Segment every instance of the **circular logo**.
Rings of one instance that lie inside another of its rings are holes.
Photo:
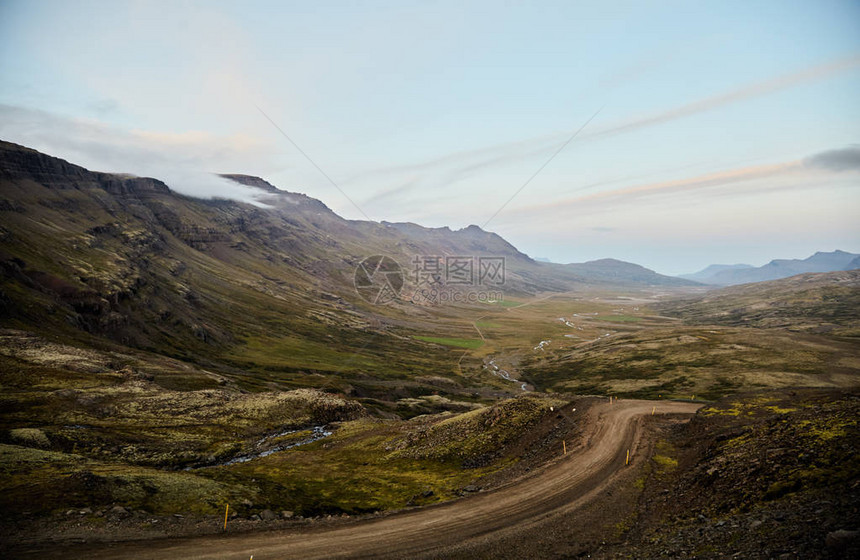
[[[381,255],[375,255],[366,258],[359,263],[355,270],[354,283],[357,292],[364,300],[374,304],[386,304],[397,298],[404,284],[404,276],[400,266],[396,261],[389,257]]]

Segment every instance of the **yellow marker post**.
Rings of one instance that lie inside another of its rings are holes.
[[[654,414],[656,410],[656,406],[655,405],[652,409],[652,411],[651,415],[655,415]]]
[[[225,509],[224,528],[225,533],[227,529],[228,514],[229,510],[229,505],[228,503]]]
[[[630,453],[628,448],[627,453],[625,465],[629,465]]]
[[[563,440],[563,454],[567,455],[566,454],[566,442],[567,441]]]

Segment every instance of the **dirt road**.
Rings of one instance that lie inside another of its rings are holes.
[[[446,556],[472,543],[485,542],[510,536],[511,531],[522,531],[558,515],[571,512],[594,500],[620,470],[624,469],[628,448],[634,461],[643,459],[637,452],[643,430],[644,417],[656,406],[658,414],[693,414],[701,405],[687,403],[622,400],[611,404],[604,402],[591,407],[587,414],[582,442],[563,457],[532,476],[492,491],[451,502],[372,520],[360,521],[333,527],[309,527],[280,532],[210,536],[159,541],[94,545],[62,550],[33,550],[34,557],[84,557],[92,559],[139,558],[158,560],[248,559],[252,555],[255,560],[294,558],[352,558],[363,557],[414,558]]]

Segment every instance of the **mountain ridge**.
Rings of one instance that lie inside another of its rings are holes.
[[[561,266],[571,271],[610,282],[620,278],[634,279],[639,283],[654,286],[670,286],[685,287],[700,286],[699,282],[688,279],[662,275],[641,265],[611,258],[605,258],[581,263],[570,263]]]
[[[680,275],[679,277],[695,280],[707,284],[726,286],[780,279],[806,273],[832,272],[860,268],[860,254],[850,253],[839,249],[829,252],[819,251],[804,259],[774,259],[759,268],[748,265],[711,265],[696,273]]]

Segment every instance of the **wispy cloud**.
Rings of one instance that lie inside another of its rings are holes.
[[[609,126],[602,130],[595,131],[585,136],[585,138],[619,134],[650,126],[654,126],[742,101],[799,85],[816,81],[838,73],[860,67],[860,54],[807,68],[802,70],[755,83],[738,89],[720,94],[647,116],[633,119],[627,122]]]
[[[486,170],[505,165],[511,165],[546,155],[559,146],[569,135],[569,131],[551,133],[519,141],[449,154],[417,164],[387,167],[369,171],[354,177],[345,182],[360,182],[366,180],[397,180],[396,186],[380,189],[364,202],[380,205],[403,196],[421,188],[449,186]],[[743,87],[658,112],[629,119],[584,133],[575,142],[580,143],[626,133],[662,124],[825,78],[833,75],[860,67],[860,55],[854,55],[747,85]],[[405,175],[409,176],[408,181],[400,178]]]
[[[740,191],[732,191],[732,194],[749,194],[771,191],[782,188],[798,188],[797,184],[780,184],[775,181],[789,177],[822,177],[847,171],[860,171],[860,149],[853,147],[827,151],[799,160],[788,161],[774,164],[742,167],[678,179],[640,184],[617,189],[554,200],[513,210],[511,219],[518,220],[547,214],[589,210],[593,211],[599,208],[615,208],[658,196],[683,195],[711,190],[713,194],[725,194],[725,188],[742,184],[746,186]],[[818,183],[802,183],[807,188]]]
[[[398,200],[412,192],[425,188],[436,186],[450,186],[476,175],[485,170],[497,168],[524,160],[547,155],[561,144],[568,133],[553,133],[537,138],[500,144],[483,148],[450,154],[421,163],[395,166],[368,171],[352,177],[344,182],[350,184],[366,181],[395,180],[395,185],[377,191],[365,199],[365,204],[384,204],[392,200]]]
[[[0,104],[0,135],[3,139],[25,145],[97,171],[128,173],[159,178],[179,193],[202,198],[227,198],[257,203],[259,192],[217,176],[216,172],[240,172],[246,170],[249,161],[256,161],[260,169],[269,167],[268,161],[276,154],[271,148],[252,137],[242,135],[218,136],[202,132],[170,133],[139,130],[127,131],[112,127],[95,120],[70,118],[39,110]]]

